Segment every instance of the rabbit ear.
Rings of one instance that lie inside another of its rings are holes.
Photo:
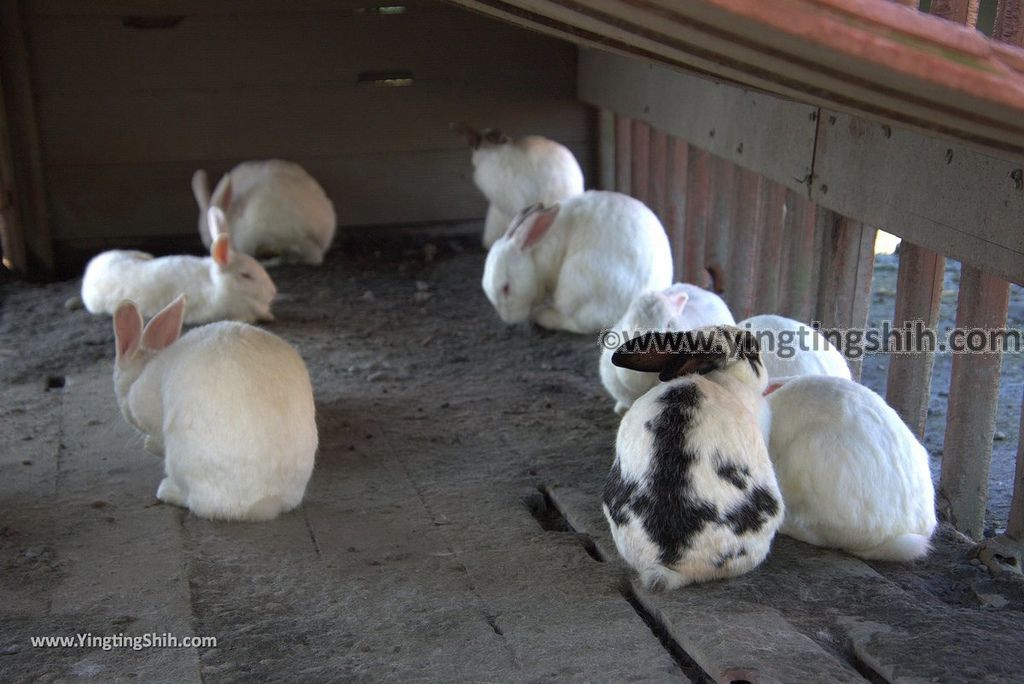
[[[186,305],[186,299],[184,294],[177,297],[174,301],[154,316],[145,327],[142,332],[142,346],[147,349],[154,350],[161,350],[172,344],[180,337]]]
[[[560,210],[560,205],[556,204],[550,208],[546,208],[538,204],[527,209],[521,216],[518,223],[513,222],[513,226],[510,230],[510,235],[514,233],[521,249],[527,250],[536,244],[547,234]]]
[[[199,169],[194,172],[191,181],[192,190],[198,206],[201,210],[205,211],[209,206],[211,197],[209,188],[208,177],[204,169]]]
[[[229,237],[225,232],[217,235],[210,247],[212,260],[221,268],[224,269],[230,265],[232,258],[232,251]]]
[[[124,356],[132,354],[138,349],[141,340],[143,323],[142,318],[135,304],[129,300],[124,300],[118,306],[113,317],[113,322],[115,337],[116,357],[118,361]]]
[[[630,340],[618,348],[612,358],[613,365],[643,372],[658,372],[660,381],[666,381],[687,375],[704,374],[724,368],[735,359],[744,359],[751,362],[755,372],[759,372],[753,361],[758,359],[758,349],[756,339],[746,331],[741,331],[738,338],[732,339],[724,329],[703,328],[681,334],[657,332],[647,334]]]
[[[612,362],[615,366],[641,372],[655,372],[660,374],[662,380],[675,377],[676,370],[686,361],[679,352],[673,351],[678,345],[678,336],[672,336],[668,333],[652,332],[631,339],[622,345],[613,353]]]
[[[217,206],[212,206],[207,209],[207,224],[211,239],[214,240],[222,234],[227,235],[228,233],[226,217],[222,209]]]
[[[676,315],[681,315],[689,298],[688,294],[684,291],[670,291],[661,293],[661,295],[667,302]]]
[[[218,207],[226,212],[230,208],[233,197],[233,189],[230,174],[225,174],[218,183],[210,200],[210,206]]]

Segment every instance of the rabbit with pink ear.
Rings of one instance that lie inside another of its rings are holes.
[[[312,470],[318,442],[313,393],[308,372],[299,354],[280,338],[264,330],[238,322],[219,322],[195,328],[179,339],[186,308],[185,297],[179,297],[145,324],[136,305],[126,300],[114,312],[116,355],[114,374],[115,395],[125,420],[146,435],[146,450],[164,458],[166,475],[156,493],[163,502],[189,508],[194,514],[205,518],[252,521],[269,520],[300,505]]]
[[[199,234],[208,248],[215,236],[207,223],[208,209],[215,206],[222,210],[233,227],[233,243],[240,252],[262,259],[277,259],[317,265],[321,263],[334,238],[336,227],[336,217],[333,205],[318,182],[299,165],[292,162],[274,159],[262,161],[247,161],[239,164],[222,177],[211,194],[206,171],[199,169],[192,177],[192,190],[199,208]]]
[[[250,256],[238,253],[233,249],[224,216],[219,208],[209,209],[209,223],[216,236],[210,248],[211,257],[180,255],[155,258],[150,254],[138,251],[112,250],[99,254],[88,263],[82,282],[81,297],[86,309],[94,314],[113,314],[120,302],[126,299],[134,301],[144,316],[153,316],[180,294],[187,295],[191,304],[185,323],[193,324],[226,319],[248,322],[272,321],[271,304],[277,292],[273,282],[262,265]]]
[[[602,352],[599,364],[599,371],[602,383],[609,394],[616,400],[615,411],[620,414],[625,412],[634,401],[658,383],[658,378],[650,373],[643,373],[613,365],[612,359],[615,348],[605,343],[613,338],[618,343],[647,331],[685,331],[713,324],[734,324],[734,318],[724,300],[715,293],[692,284],[677,283],[664,290],[644,292],[634,299],[624,316],[612,327],[607,336],[602,338]]]
[[[635,297],[646,290],[667,288],[672,283],[673,263],[666,234],[658,219],[642,202],[621,193],[598,191],[590,191],[568,198],[550,207],[536,205],[525,210],[513,221],[508,230],[493,246],[487,256],[482,282],[484,292],[504,322],[517,323],[532,319],[543,327],[579,333],[592,333],[609,328],[621,318]]]

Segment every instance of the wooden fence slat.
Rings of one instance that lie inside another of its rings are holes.
[[[676,281],[684,280],[685,266],[684,256],[687,231],[686,219],[688,208],[687,196],[689,155],[687,142],[670,136],[668,144],[668,168],[666,221],[665,225],[673,255],[674,277]]]
[[[664,224],[666,217],[667,149],[667,134],[660,130],[651,128],[650,137],[650,187],[649,196],[651,208]]]
[[[25,230],[15,198],[18,197],[9,127],[4,99],[3,86],[0,82],[0,250],[3,256],[4,266],[16,272],[25,273],[27,256],[25,241]]]
[[[944,256],[904,240],[900,246],[896,299],[893,326],[897,329],[919,320],[925,328],[932,330],[937,328],[945,265]],[[908,426],[919,438],[923,439],[929,402],[934,351],[916,351],[912,353],[891,354],[887,378],[886,400],[897,412]],[[900,344],[918,344],[907,336]]]
[[[864,329],[867,319],[873,264],[873,247],[876,230],[863,224],[818,207],[818,230],[821,240],[819,276],[815,319],[821,322],[823,328]],[[847,358],[854,379],[859,379],[862,359]]]
[[[609,191],[615,190],[616,172],[615,157],[616,153],[615,140],[615,114],[608,109],[599,109],[598,114],[597,126],[598,160],[598,176],[596,185],[599,189]]]
[[[632,121],[629,117],[615,114],[615,190],[620,193],[631,194],[632,180],[631,176],[632,160],[632,145],[631,141]]]
[[[1019,542],[1024,542],[1024,402],[1022,402],[1021,418],[1019,430],[1017,454],[1012,500],[1005,535]]]
[[[649,205],[650,197],[650,126],[646,122],[634,119],[632,123],[631,143],[632,149],[631,157],[632,161],[631,180],[632,180],[630,194],[637,199]]]
[[[731,268],[729,264],[730,252],[730,240],[733,235],[743,235],[744,227],[737,225],[737,174],[739,167],[726,159],[713,155],[711,159],[711,180],[710,184],[711,208],[710,218],[708,223],[703,266],[718,264],[728,273]],[[726,290],[732,285],[728,281]]]
[[[711,156],[699,148],[690,145],[688,153],[689,160],[686,198],[685,244],[683,254],[685,265],[682,273],[676,275],[687,282],[703,286],[705,278],[705,253],[711,213]]]
[[[762,213],[764,208],[762,198],[766,181],[764,177],[751,171],[740,168],[737,174],[737,193],[729,199],[737,204],[735,227],[728,260],[729,287],[725,297],[737,319],[747,318],[753,314],[755,280],[756,276],[755,271]]]
[[[816,256],[814,245],[816,214],[816,206],[803,194],[789,190],[786,196],[787,205],[784,247],[782,258],[782,292],[780,298],[779,313],[806,323],[811,323],[813,297],[816,293],[814,287],[814,264]]]
[[[955,354],[953,358],[938,503],[939,509],[956,528],[975,539],[980,539],[983,534],[989,471],[998,400],[1001,353]],[[1006,282],[973,267],[962,265],[956,321],[956,329],[963,330],[977,328],[992,330],[1005,327],[1010,287]]]
[[[1024,2],[1020,0],[999,0],[997,5],[995,25],[993,31],[993,39],[1019,47],[1024,46]]]
[[[46,200],[42,159],[28,52],[22,18],[21,5],[17,0],[9,0],[0,4],[0,79],[3,83],[15,177],[18,193],[21,236],[25,250],[24,270],[27,274],[43,278],[51,278],[55,270],[53,241]]]
[[[778,311],[782,277],[780,270],[784,237],[785,205],[787,190],[784,186],[767,180],[762,198],[764,205],[762,220],[763,230],[755,258],[757,277],[753,302],[754,313],[774,313]]]
[[[976,27],[977,23],[980,0],[932,0],[930,8],[930,13],[943,18],[954,22]]]

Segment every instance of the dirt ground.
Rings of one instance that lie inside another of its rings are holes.
[[[972,545],[945,528],[930,559],[909,565],[864,562],[779,537],[765,566],[746,576],[662,595],[649,595],[628,584],[629,573],[616,562],[599,508],[598,491],[611,460],[617,420],[597,378],[597,339],[500,324],[479,288],[483,257],[474,234],[390,231],[338,245],[322,268],[281,267],[272,271],[281,293],[270,329],[296,346],[308,363],[316,391],[322,449],[301,510],[266,525],[213,524],[152,500],[161,468],[117,413],[109,377],[114,342],[109,319],[63,307],[79,283],[0,284],[0,415],[7,438],[0,462],[0,680],[63,681],[71,678],[232,681],[299,677],[351,681],[741,680],[744,667],[762,674],[762,681],[1012,680],[1023,661],[1024,589],[1016,578],[993,574],[971,557]],[[219,647],[183,652],[99,653],[68,649],[38,652],[26,646],[28,635],[90,631],[100,634],[144,629],[219,636]],[[1007,358],[990,505],[993,530],[1005,516],[1016,441],[1022,372],[1020,356]],[[927,445],[938,465],[949,357],[939,357]],[[872,317],[892,312],[894,258],[878,257]],[[865,363],[866,383],[884,389],[884,358]],[[1014,291],[1010,320],[1021,322],[1024,300]],[[953,295],[943,298],[943,317],[951,322]],[[955,291],[955,269],[946,278]]]

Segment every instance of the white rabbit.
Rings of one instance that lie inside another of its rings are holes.
[[[207,226],[207,209],[215,205],[223,210],[232,226],[234,247],[243,253],[262,259],[277,258],[286,261],[298,261],[309,264],[320,264],[335,235],[336,217],[332,203],[316,180],[297,164],[277,159],[262,161],[248,161],[239,164],[221,178],[211,197],[207,175],[204,170],[197,170],[192,177],[192,189],[199,208],[199,234],[208,248],[213,238]]]
[[[532,135],[513,140],[492,129],[476,130],[464,124],[452,127],[465,135],[473,151],[474,181],[489,203],[482,243],[488,249],[507,230],[511,221],[521,210],[536,203],[551,204],[584,191],[583,173],[575,157],[568,148],[548,138]]]
[[[751,317],[737,323],[738,327],[752,331],[758,339],[764,364],[773,387],[787,378],[806,375],[824,375],[851,379],[851,372],[843,355],[829,343],[826,338],[810,326],[793,319],[777,315],[765,314]]]
[[[733,325],[735,321],[724,300],[715,293],[691,284],[677,283],[664,290],[644,292],[634,299],[626,313],[610,330],[609,334],[622,341],[647,331],[684,331],[709,325],[724,324]],[[630,407],[635,400],[657,384],[658,378],[650,373],[642,373],[615,366],[612,362],[614,348],[602,344],[602,351],[599,363],[599,373],[605,389],[616,400],[615,411],[620,414]]]
[[[632,300],[644,290],[668,288],[672,281],[673,264],[667,237],[657,217],[642,203],[626,195],[612,192],[590,191],[566,199],[550,208],[536,205],[523,211],[488,253],[482,281],[483,291],[506,323],[517,323],[531,318],[545,328],[590,333],[609,328],[622,317]]]
[[[762,393],[768,381],[752,334],[727,325],[679,333],[656,333],[646,336],[655,343],[637,346],[640,337],[620,347],[612,359],[616,365],[644,372],[659,372],[662,383],[637,399],[621,420],[616,443],[616,457],[603,489],[603,507],[616,547],[625,561],[638,571],[646,589],[674,588],[682,585],[745,573],[764,561],[785,512],[759,423],[766,405]],[[663,345],[668,338],[687,341],[685,345]]]
[[[86,308],[93,314],[113,314],[120,302],[126,299],[135,301],[144,316],[152,316],[180,294],[186,294],[192,303],[185,323],[193,324],[225,319],[249,322],[274,320],[270,308],[276,293],[275,285],[261,264],[251,257],[234,251],[224,223],[224,216],[219,208],[211,207],[209,223],[216,234],[210,257],[170,256],[155,258],[150,254],[136,251],[112,250],[99,254],[88,263],[82,282],[81,298]]]
[[[817,375],[793,378],[767,397],[772,416],[770,451],[787,509],[781,532],[812,545],[839,548],[865,559],[910,560],[926,555],[936,523],[933,485],[929,471],[928,454],[894,410],[878,395],[864,386],[847,379]]]
[[[301,357],[290,345],[267,331],[238,322],[221,322],[195,328],[179,340],[186,301],[181,296],[144,326],[136,305],[126,300],[114,313],[116,356],[114,375],[115,393],[124,419],[146,435],[146,450],[164,457],[166,474],[157,491],[157,497],[166,503],[186,507],[200,517],[228,520],[269,520],[300,505],[312,469],[318,442],[313,395],[309,376]]]

